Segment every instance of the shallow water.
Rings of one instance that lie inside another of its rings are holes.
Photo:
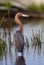
[[[8,30],[6,28],[6,33],[7,33],[6,37],[7,47],[8,45],[7,49],[8,47],[6,55],[4,52],[4,54],[0,56],[0,65],[44,65],[44,20],[37,20],[33,21],[29,21],[29,23],[23,25],[23,33],[25,41],[26,43],[26,37],[28,39],[29,45],[30,45],[28,51],[26,46],[24,49],[24,56],[23,57],[17,56],[17,57],[16,59],[16,54],[15,49],[13,44],[10,48],[9,47],[9,42],[8,38],[9,40]],[[32,47],[31,41],[32,43],[31,38],[33,34],[33,31],[35,35],[40,33],[41,43],[42,41],[41,48],[40,50],[37,46],[35,49],[35,46]],[[13,40],[14,34],[18,28],[19,27],[15,27],[11,29],[11,42],[13,43]],[[0,29],[1,37],[2,39],[6,39],[4,38],[3,37],[4,34],[3,33],[3,28]]]

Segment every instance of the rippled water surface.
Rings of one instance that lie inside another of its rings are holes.
[[[9,39],[8,30],[6,28],[6,33],[7,33],[6,37],[7,47],[7,53],[2,53],[4,54],[0,55],[0,65],[44,65],[44,20],[36,20],[32,21],[29,21],[29,23],[23,25],[23,33],[25,41],[26,43],[26,37],[28,39],[29,47],[28,49],[25,45],[24,52],[24,56],[23,57],[17,56],[16,58],[16,54],[15,50],[14,45],[11,45],[11,47],[9,47]],[[41,44],[41,48],[38,48],[38,46],[33,46],[32,48],[32,43],[31,39],[33,35],[34,32],[34,35],[39,34],[40,34]],[[17,31],[18,27],[15,27],[11,29],[11,42],[13,43],[14,32],[15,33]],[[3,40],[3,36],[4,35],[3,31],[4,33],[3,28],[0,29],[1,37]]]

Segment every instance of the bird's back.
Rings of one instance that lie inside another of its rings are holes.
[[[15,47],[16,47],[19,52],[21,51],[22,53],[24,46],[24,38],[21,31],[17,31],[14,36]]]

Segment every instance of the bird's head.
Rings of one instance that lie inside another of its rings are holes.
[[[20,13],[15,14],[19,17],[29,17],[29,15],[21,13]]]
[[[15,16],[14,20],[16,24],[18,24],[20,26],[20,30],[23,30],[23,26],[20,20],[19,21],[19,17],[28,17],[30,16],[22,13],[17,13]]]

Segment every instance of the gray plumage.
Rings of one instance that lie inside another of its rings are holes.
[[[18,52],[23,52],[24,46],[24,38],[21,31],[20,30],[16,32],[14,36],[14,40],[15,48],[16,48]]]

